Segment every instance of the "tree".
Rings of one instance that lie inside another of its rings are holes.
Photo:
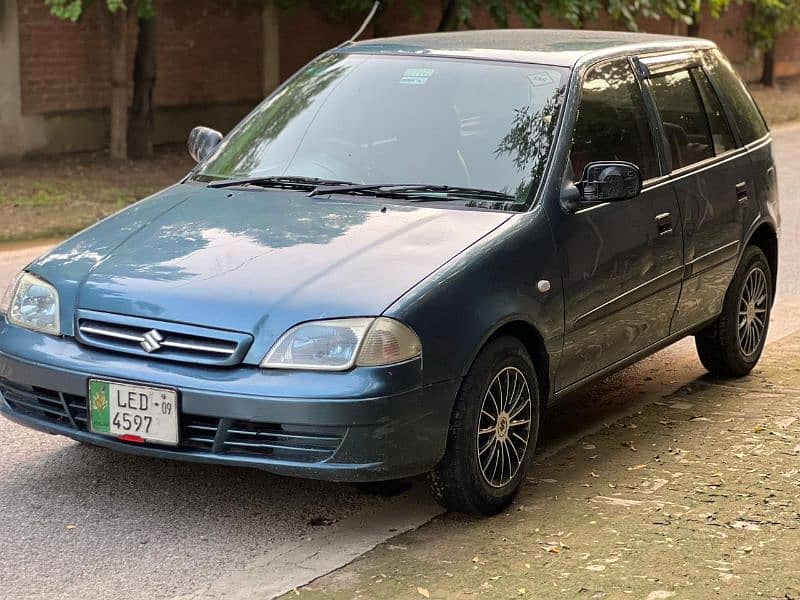
[[[602,9],[607,11],[610,16],[630,29],[637,29],[636,19],[640,17],[658,18],[663,4],[676,4],[684,0],[498,0],[444,0],[439,30],[457,29],[463,26],[470,26],[475,11],[481,9],[486,11],[498,26],[507,28],[510,14],[518,14],[528,27],[539,27],[544,13],[563,21],[572,27],[582,27],[588,22],[597,19]]]
[[[442,0],[442,16],[438,27],[440,31],[470,26],[475,11],[481,9],[487,11],[498,26],[507,28],[509,17],[513,12],[519,15],[528,27],[540,27],[542,17],[545,13],[563,21],[572,27],[583,27],[588,23],[597,19],[603,10],[616,21],[633,30],[638,30],[637,20],[641,18],[658,19],[665,16],[690,26],[694,23],[698,22],[703,6],[708,6],[712,15],[718,17],[731,0]]]
[[[661,0],[659,9],[668,17],[678,22],[684,22],[687,26],[687,35],[694,37],[699,37],[700,33],[700,22],[705,9],[708,13],[717,20],[730,4],[730,0]]]
[[[800,27],[800,3],[796,0],[752,0],[752,13],[746,24],[747,31],[751,44],[763,52],[764,56],[761,83],[767,86],[774,86],[775,80],[775,62],[776,44],[778,36],[786,31]]]
[[[135,4],[139,27],[134,65],[134,98],[131,122],[131,156],[140,157],[152,155],[153,118],[152,92],[156,77],[156,45],[154,0],[133,0]],[[129,81],[127,65],[127,42],[128,8],[124,0],[102,0],[111,18],[111,70],[110,139],[110,156],[115,159],[126,159],[129,155],[129,117],[128,113]],[[72,22],[78,22],[92,0],[43,0],[55,17]]]

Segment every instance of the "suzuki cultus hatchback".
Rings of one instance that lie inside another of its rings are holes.
[[[575,389],[692,334],[704,366],[720,376],[744,376],[754,367],[764,346],[775,287],[779,217],[770,132],[745,87],[713,43],[696,39],[607,32],[527,30],[470,32],[402,37],[348,44],[326,53],[303,68],[225,136],[205,127],[193,130],[189,147],[198,164],[185,179],[84,231],[29,265],[10,288],[0,310],[0,409],[5,416],[28,427],[143,456],[251,467],[281,474],[341,481],[377,481],[429,473],[434,496],[448,508],[491,515],[509,505],[525,476],[547,406]]]

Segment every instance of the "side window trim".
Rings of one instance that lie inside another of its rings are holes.
[[[665,54],[660,54],[645,56],[638,59],[642,67],[641,72],[643,78],[649,78],[655,76],[667,75],[676,71],[686,70],[700,65],[700,60],[696,50],[690,50],[677,52],[672,51]]]
[[[724,156],[736,150],[741,147],[740,140],[737,138],[734,127],[730,120],[723,101],[719,96],[719,92],[713,84],[709,75],[703,66],[699,66],[694,68],[690,69],[690,75],[699,95],[701,103],[706,111],[706,118],[713,140],[713,127],[711,123],[710,116],[712,108],[707,102],[706,96],[700,88],[700,84],[698,81],[698,73],[703,75],[711,88],[711,93],[713,94],[722,110],[722,119],[733,139],[734,143],[734,147],[721,153],[716,153],[716,141],[715,144],[715,156]]]
[[[701,68],[705,74],[714,92],[719,100],[722,107],[725,118],[734,137],[737,149],[744,147],[742,135],[733,117],[730,106],[730,101],[722,94],[718,83],[708,67],[706,58],[711,51],[710,50],[703,53],[703,58]]]
[[[662,120],[657,108],[649,80],[649,69],[640,57],[630,57],[629,61],[636,76],[647,111],[647,115],[659,164],[660,176],[646,181],[646,183],[668,177],[672,170],[671,158],[667,150],[667,142],[666,135]]]
[[[703,122],[705,122],[708,139],[711,140],[711,147],[713,155],[711,158],[716,158],[717,154],[714,138],[713,130],[709,116],[709,107],[704,99],[694,72],[696,67],[690,67],[687,72],[696,96],[698,102],[703,112]]]

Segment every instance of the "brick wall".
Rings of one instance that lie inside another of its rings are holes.
[[[253,3],[218,0],[164,0],[159,2],[158,41],[159,72],[155,92],[155,103],[160,106],[208,104],[256,100],[260,97],[261,24],[257,6]],[[109,80],[110,22],[101,2],[94,2],[78,24],[61,22],[50,15],[42,0],[19,0],[20,62],[22,84],[21,95],[24,114],[46,113],[103,108],[109,105],[110,94]],[[133,65],[132,54],[135,46],[136,24],[132,17],[129,29],[130,69]]]
[[[86,14],[79,26],[60,23],[51,16],[41,0],[19,0],[19,32],[22,106],[24,114],[46,112],[69,111],[107,106],[110,94],[108,79],[109,66],[108,55],[109,19],[104,19],[98,2]]]
[[[251,106],[261,97],[261,22],[257,3],[240,0],[158,0],[158,33],[159,72],[155,93],[155,105],[163,107],[196,106],[237,103]],[[109,18],[101,1],[95,1],[78,24],[64,23],[51,16],[41,0],[16,0],[18,5],[22,113],[28,115],[60,113],[106,108],[109,102],[110,38]],[[357,26],[356,22],[332,24],[307,6],[281,15],[281,76],[286,77],[314,56],[346,39]],[[750,7],[735,4],[718,22],[705,15],[701,23],[701,35],[713,39],[748,76],[758,76],[759,65],[746,41],[742,25]],[[439,19],[438,3],[426,3],[421,14],[412,13],[395,1],[378,24],[378,35],[390,35],[434,30]],[[800,33],[783,35],[779,41],[778,73],[785,76],[800,73]],[[660,33],[672,33],[676,27],[668,19],[643,21],[642,30]],[[592,24],[592,28],[621,28],[606,17]],[[136,19],[130,18],[129,45],[132,54],[135,45]],[[486,14],[477,16],[475,26],[492,27],[492,22]],[[546,18],[544,26],[559,26],[557,21]],[[510,24],[517,26],[524,25],[517,19]]]

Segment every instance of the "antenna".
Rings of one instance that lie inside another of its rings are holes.
[[[355,33],[346,43],[352,43],[356,41],[363,33],[369,25],[375,16],[381,4],[380,0],[376,0],[373,5],[369,13],[360,27]]]

